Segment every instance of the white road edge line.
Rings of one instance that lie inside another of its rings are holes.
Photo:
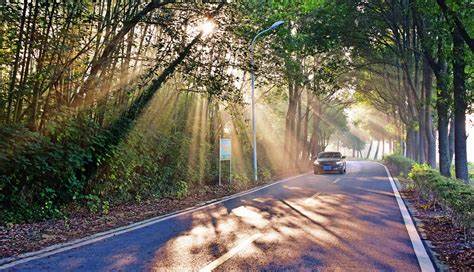
[[[199,272],[210,272],[238,253],[243,250],[252,243],[256,240],[262,236],[262,234],[261,233],[257,233],[245,239],[236,246],[215,260],[211,262],[201,269],[200,268]]]
[[[308,175],[309,173],[302,174],[286,178],[273,183],[258,187],[219,199],[209,201],[203,203],[209,203],[202,205],[189,208],[172,213],[155,217],[110,230],[102,232],[89,236],[64,243],[53,245],[37,251],[21,254],[16,257],[0,259],[0,270],[3,270],[24,263],[34,260],[39,259],[76,248],[90,244],[118,235],[132,231],[152,225],[162,221],[200,210],[212,206],[219,204],[238,197],[262,190],[268,187],[272,186]]]
[[[430,272],[435,271],[432,261],[431,261],[418,233],[411,217],[400,195],[392,177],[387,167],[379,162],[374,162],[383,166],[386,172],[399,207],[401,213],[408,233],[416,256],[420,267],[423,272]]]

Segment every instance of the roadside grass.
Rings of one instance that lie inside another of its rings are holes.
[[[471,186],[457,179],[444,177],[436,170],[424,164],[415,164],[410,172],[409,177],[414,183],[415,188],[419,192],[421,197],[441,207],[446,214],[459,226],[463,227],[467,236],[472,237],[474,226],[474,187]]]
[[[433,169],[425,164],[418,164],[410,159],[400,155],[390,155],[384,157],[384,162],[390,169],[394,175],[401,177],[405,189],[410,190],[415,190],[420,198],[435,206],[440,207],[444,214],[450,218],[454,224],[463,228],[466,236],[471,240],[474,235],[474,188],[471,175],[474,167],[474,164],[469,164],[470,175],[471,179],[470,185],[466,184],[462,181],[454,178],[448,178],[441,175],[437,169]]]
[[[411,170],[413,166],[416,162],[404,156],[396,154],[391,154],[393,155],[388,155],[383,157],[383,161],[389,168],[395,176],[400,176],[406,178]]]

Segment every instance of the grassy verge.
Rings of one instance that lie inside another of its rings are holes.
[[[466,234],[471,235],[474,228],[474,189],[471,185],[466,184],[459,180],[442,176],[438,171],[430,168],[426,165],[415,164],[410,172],[409,177],[413,181],[416,188],[424,198],[429,200],[442,207],[443,209],[457,225],[461,226],[466,230]]]
[[[435,169],[430,168],[427,164],[417,164],[412,160],[399,155],[391,155],[384,158],[384,162],[391,170],[394,175],[398,175],[406,179],[406,185],[416,190],[419,196],[433,205],[439,206],[446,215],[452,220],[454,224],[464,229],[466,235],[471,238],[473,237],[474,223],[474,187],[454,178],[448,178],[443,176]]]
[[[408,158],[401,155],[399,155],[393,154],[395,155],[390,155],[384,156],[383,161],[389,168],[392,172],[392,174],[396,175],[397,176],[407,177],[413,166],[416,162]]]

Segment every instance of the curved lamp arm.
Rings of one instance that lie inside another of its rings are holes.
[[[255,42],[259,36],[276,28],[284,23],[285,22],[281,20],[276,22],[273,25],[266,29],[261,31],[258,33],[256,35],[253,39],[250,45],[250,48],[253,49]]]

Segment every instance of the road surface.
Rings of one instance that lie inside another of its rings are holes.
[[[260,190],[219,203],[165,219],[156,223],[89,244],[19,264],[5,270],[10,271],[212,271],[296,271],[421,271],[398,205],[384,167],[375,162],[348,162],[347,175],[319,175],[307,174],[272,185]]]

